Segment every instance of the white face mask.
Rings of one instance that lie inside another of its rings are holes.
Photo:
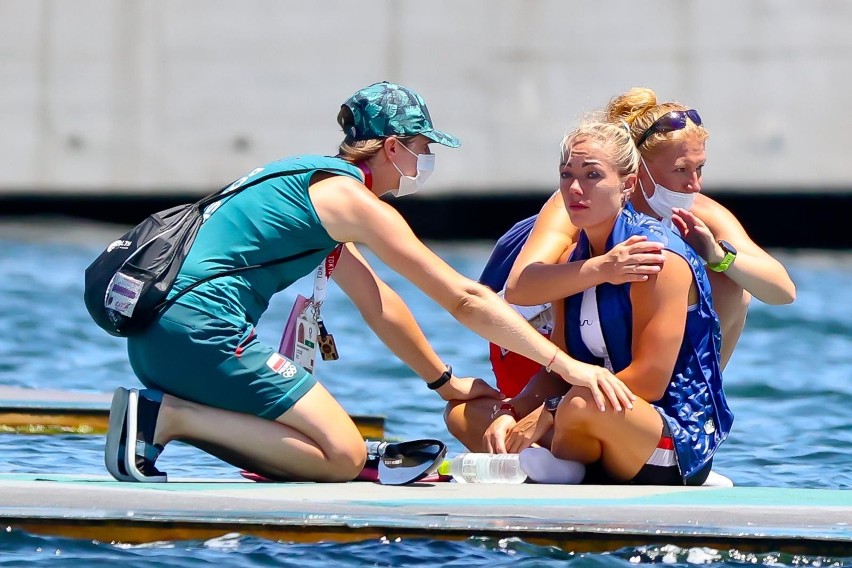
[[[675,208],[690,209],[693,203],[695,194],[678,192],[673,191],[655,182],[643,158],[642,162],[649,177],[655,186],[654,193],[649,197],[645,191],[640,179],[640,187],[645,198],[648,204],[654,212],[665,220],[670,222],[673,214],[672,209]]]
[[[404,175],[394,162],[391,162],[400,174],[399,188],[390,190],[395,197],[399,197],[416,193],[425,183],[434,170],[435,166],[435,154],[417,154],[405,146],[400,144],[404,148],[410,153],[417,157],[417,175],[413,177]]]

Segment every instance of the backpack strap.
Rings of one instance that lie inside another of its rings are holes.
[[[299,259],[321,251],[323,249],[310,249],[286,257],[265,261],[261,263],[228,269],[223,271],[203,278],[186,287],[171,298],[162,302],[154,307],[154,312],[157,313],[165,310],[175,303],[180,297],[201,285],[214,279],[239,273],[249,270],[260,268],[283,263]]]
[[[274,178],[292,175],[298,175],[315,171],[322,171],[351,177],[351,172],[334,168],[304,168],[302,169],[280,172],[274,172],[257,178],[249,182],[235,188],[230,191],[226,191],[233,185],[233,182],[211,194],[204,197],[195,203],[202,212],[208,205],[230,196],[233,196],[248,188]]]
[[[185,288],[169,299],[162,302],[154,307],[155,314],[165,310],[175,303],[180,297],[201,285],[214,279],[239,273],[245,271],[293,261],[321,251],[323,249],[312,249],[285,257],[271,260],[256,264],[228,269],[216,274],[210,275],[195,282]],[[207,196],[194,203],[200,213],[209,205],[230,196],[233,196],[248,188],[273,178],[308,173],[314,171],[322,171],[351,177],[350,172],[334,168],[308,168],[267,174],[238,187],[230,191],[226,191],[234,182]]]

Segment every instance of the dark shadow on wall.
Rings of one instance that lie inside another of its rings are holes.
[[[785,193],[781,194],[722,193],[713,196],[735,214],[756,242],[765,247],[843,249],[852,249],[852,224],[849,219],[852,208],[852,193],[806,194]],[[525,194],[495,196],[457,195],[450,197],[411,197],[388,200],[408,221],[417,235],[424,239],[441,240],[496,239],[517,221],[536,213],[547,198],[549,194]],[[126,224],[135,224],[151,213],[182,203],[197,200],[197,195],[176,193],[165,195],[122,195],[117,192],[113,194],[91,195],[8,195],[0,197],[0,216],[46,215],[60,215]]]

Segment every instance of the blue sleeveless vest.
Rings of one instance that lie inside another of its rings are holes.
[[[504,288],[513,264],[527,240],[538,216],[534,215],[516,223],[497,241],[478,281],[497,292]]]
[[[652,241],[662,242],[666,250],[676,253],[688,262],[699,292],[698,304],[689,308],[684,336],[670,382],[662,398],[651,402],[667,423],[673,439],[679,468],[684,481],[706,465],[730,431],[733,419],[723,391],[719,351],[721,343],[719,320],[712,306],[711,289],[703,263],[697,254],[679,235],[650,216],[638,213],[628,204],[618,217],[606,244],[606,250],[634,235],[645,235]],[[614,285],[606,283],[595,288],[602,332],[613,369],[616,373],[628,366],[632,358],[632,309],[629,284]],[[590,353],[581,338],[579,326],[582,297],[582,293],[565,298],[566,342],[570,354],[581,361],[600,365],[604,362]],[[577,245],[568,262],[590,258],[590,245],[585,232],[581,231]]]

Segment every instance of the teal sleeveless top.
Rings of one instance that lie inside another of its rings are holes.
[[[268,306],[271,297],[314,270],[338,243],[332,239],[322,225],[310,200],[308,190],[311,178],[318,171],[348,175],[361,182],[361,172],[357,167],[339,158],[322,156],[302,155],[283,159],[256,169],[233,183],[231,187],[248,186],[240,192],[207,208],[204,221],[176,280],[170,296],[202,278],[232,268],[261,263],[315,249],[315,253],[287,262],[214,279],[197,287],[180,298],[177,303],[194,308],[215,318],[242,325],[245,321],[255,325]]]

